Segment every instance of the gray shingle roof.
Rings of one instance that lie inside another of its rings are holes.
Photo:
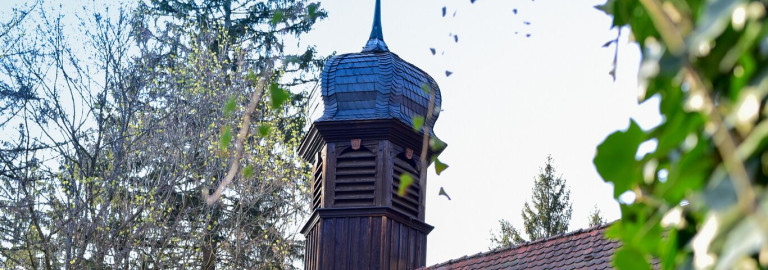
[[[397,55],[388,51],[366,52],[346,54],[333,57],[326,63],[322,76],[322,96],[325,110],[323,116],[316,121],[384,119],[397,119],[410,126],[414,115],[426,115],[429,101],[429,94],[422,91],[422,85],[426,85],[432,91],[436,91],[435,107],[439,109],[441,98],[438,85],[428,74],[411,64],[403,60]],[[431,127],[439,114],[436,109],[430,124]]]
[[[426,116],[430,97],[422,90],[422,86],[428,87],[430,91],[435,91],[435,111],[431,120],[427,124],[432,127],[439,114],[439,109],[441,102],[441,97],[438,85],[427,73],[390,52],[383,39],[380,18],[380,1],[377,0],[372,31],[368,41],[362,52],[339,55],[328,60],[322,73],[322,89],[321,93],[324,106],[324,113],[317,121],[361,120],[382,119],[397,119],[408,125],[412,125],[412,118],[417,115]]]

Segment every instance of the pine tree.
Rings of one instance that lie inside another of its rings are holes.
[[[550,154],[547,158],[545,166],[541,168],[538,176],[534,179],[535,183],[531,202],[526,202],[521,213],[524,221],[524,230],[530,241],[548,237],[563,233],[567,231],[572,212],[572,204],[570,200],[570,191],[566,186],[566,180],[556,175],[556,171],[553,164],[553,159]],[[526,241],[521,235],[519,230],[515,228],[506,220],[499,220],[501,228],[498,235],[491,233],[491,248],[506,247],[516,245]]]
[[[591,213],[588,218],[589,226],[589,227],[593,227],[605,224],[606,223],[602,216],[601,217],[601,212],[599,208],[595,205]]]
[[[535,181],[531,203],[526,202],[522,214],[524,222],[524,229],[530,240],[553,236],[567,231],[572,212],[572,204],[570,200],[570,191],[566,186],[566,180],[560,176],[556,176],[556,171],[553,165],[553,160],[550,154],[547,158],[545,166],[541,170]]]

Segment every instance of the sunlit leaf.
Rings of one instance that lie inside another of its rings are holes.
[[[644,141],[645,137],[644,133],[635,122],[631,119],[629,128],[625,131],[619,131],[615,132],[609,136],[599,145],[594,159],[594,163],[599,174],[607,181],[614,183],[614,197],[617,198],[626,191],[631,189],[632,185],[643,179],[637,176],[641,175],[640,167],[635,159],[635,155],[640,144]]]
[[[426,84],[422,84],[421,89],[425,94],[430,94],[431,90],[429,86]]]
[[[400,175],[400,183],[398,191],[398,195],[402,197],[405,196],[408,187],[413,184],[414,180],[412,176],[408,173],[404,173]]]
[[[246,75],[246,79],[251,82],[251,84],[255,85],[258,81],[259,79],[257,75],[251,70],[250,69]]]
[[[422,129],[425,119],[424,117],[420,115],[417,115],[412,118],[412,126],[414,130],[415,131],[419,131]]]
[[[443,187],[441,187],[438,194],[440,196],[444,196],[449,200],[451,200],[451,198],[446,192]]]
[[[450,166],[446,164],[441,162],[439,159],[435,159],[434,164],[435,162],[435,171],[437,175],[440,175],[443,171],[449,167]]]
[[[237,101],[235,96],[231,96],[228,100],[224,107],[224,115],[225,117],[229,117],[234,110],[235,110],[237,106],[236,101]]]
[[[273,109],[277,109],[281,107],[283,103],[285,103],[290,97],[290,93],[287,91],[279,87],[277,83],[273,83],[270,85],[271,103]]]
[[[447,146],[447,144],[441,140],[435,137],[431,137],[429,141],[429,145],[431,150],[434,152],[442,152]]]
[[[225,151],[229,146],[233,138],[231,126],[226,125],[225,126],[221,128],[221,134],[219,140],[219,147],[221,151]]]
[[[243,173],[244,178],[251,178],[254,174],[254,170],[253,166],[249,165],[248,165],[244,168]]]
[[[259,136],[264,137],[266,137],[269,133],[271,129],[272,128],[268,125],[266,124],[260,124],[258,128],[258,132]]]
[[[652,269],[650,265],[644,257],[643,254],[635,250],[625,247],[621,247],[614,253],[614,264],[618,270],[647,270]]]
[[[317,12],[318,5],[315,3],[313,3],[308,5],[307,10],[309,17],[314,20],[315,19],[316,19],[318,15]]]
[[[274,26],[281,22],[283,19],[284,15],[283,11],[279,10],[275,11],[271,19],[270,24]]]

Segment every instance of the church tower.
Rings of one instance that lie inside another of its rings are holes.
[[[438,85],[428,74],[389,51],[382,35],[380,4],[377,0],[371,34],[362,52],[339,55],[328,60],[322,73],[321,90],[323,115],[314,121],[300,148],[301,156],[313,164],[311,205],[312,215],[302,230],[306,238],[305,269],[413,269],[425,266],[427,234],[434,228],[424,222],[426,179],[420,177],[422,169],[419,158],[422,147],[423,133],[412,129],[412,117],[427,115],[431,91],[435,93],[434,106],[439,109],[441,101]],[[403,196],[399,196],[400,176],[407,173],[415,179]],[[436,109],[425,125],[431,130],[440,111]]]

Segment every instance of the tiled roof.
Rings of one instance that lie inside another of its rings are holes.
[[[606,269],[613,269],[611,262],[613,253],[621,244],[615,240],[606,239],[603,234],[608,225],[606,225],[576,231],[511,247],[498,249],[457,259],[420,269],[427,270],[458,270],[481,269],[585,269],[591,270]]]

